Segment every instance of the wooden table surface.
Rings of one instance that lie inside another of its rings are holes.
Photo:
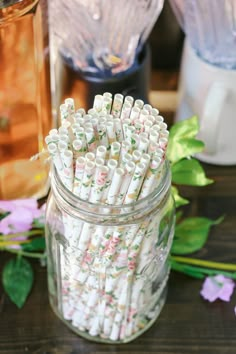
[[[69,330],[54,314],[49,305],[47,289],[46,270],[35,261],[33,263],[35,274],[35,282],[31,293],[24,307],[20,310],[7,298],[0,284],[0,354],[90,354],[121,353],[126,354],[131,353],[144,354],[148,353],[165,354],[236,354],[236,317],[234,311],[236,304],[236,291],[229,303],[218,301],[211,304],[201,298],[199,294],[203,282],[174,272],[170,275],[167,301],[157,321],[147,332],[131,343],[120,345],[113,345],[93,343],[79,337]],[[209,240],[204,248],[193,256],[205,259],[226,262],[236,263],[236,166],[228,167],[203,164],[208,176],[214,179],[215,183],[206,187],[199,188],[182,188],[182,195],[190,199],[191,203],[184,209],[186,215],[206,216],[215,219],[224,214],[225,218],[221,224],[212,228],[210,233]],[[0,272],[9,255],[3,252],[0,256]]]

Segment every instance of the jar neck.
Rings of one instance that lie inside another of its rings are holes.
[[[74,194],[65,187],[58,175],[56,169],[52,166],[50,175],[51,177],[51,192],[59,209],[61,209],[72,217],[79,218],[87,222],[105,224],[119,224],[123,221],[132,223],[132,222],[144,217],[157,209],[161,209],[163,205],[169,197],[170,193],[171,180],[171,176],[169,162],[165,161],[163,166],[163,170],[159,185],[148,195],[144,198],[128,204],[116,205],[112,205],[93,203],[83,200]]]

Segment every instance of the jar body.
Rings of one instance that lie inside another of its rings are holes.
[[[174,206],[170,191],[170,181],[150,199],[146,198],[146,203],[137,207],[124,206],[118,211],[111,208],[104,209],[90,204],[86,211],[86,203],[82,206],[74,198],[73,203],[65,203],[65,196],[61,196],[52,178],[52,191],[47,203],[46,224],[46,231],[48,258],[48,279],[50,303],[56,314],[76,333],[88,339],[101,342],[116,343],[129,342],[149,328],[157,318],[165,302],[167,283],[170,268],[168,260],[174,232]]]
[[[51,128],[50,82],[49,75],[48,29],[47,20],[47,0],[18,0],[14,1],[4,1],[0,6],[0,70],[1,74],[0,87],[0,199],[9,199],[31,197],[41,197],[47,194],[48,188],[48,167],[39,160],[30,162],[29,158],[42,150],[45,135]]]

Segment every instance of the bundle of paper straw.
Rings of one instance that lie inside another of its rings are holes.
[[[60,178],[65,187],[81,199],[100,205],[127,205],[148,196],[160,184],[168,139],[167,126],[158,110],[140,100],[135,100],[130,96],[105,94],[95,96],[93,107],[86,112],[83,108],[76,110],[73,99],[69,98],[60,106],[61,118],[61,126],[57,129],[52,129],[46,139],[47,148]],[[67,246],[60,246],[60,270],[62,290],[62,309],[64,318],[71,321],[73,326],[94,336],[98,336],[112,340],[125,340],[140,330],[153,316],[153,308],[156,297],[141,278],[137,276],[144,267],[155,247],[160,220],[164,215],[161,213],[149,216],[139,224],[116,226],[95,225],[79,220],[74,220],[71,216],[63,214],[64,230]],[[141,310],[150,305],[150,318]],[[163,265],[168,254],[168,248],[162,253]],[[160,266],[160,272],[164,269]]]

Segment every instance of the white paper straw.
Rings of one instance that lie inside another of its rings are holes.
[[[115,169],[113,177],[108,193],[106,203],[109,204],[115,204],[116,199],[121,185],[124,174],[124,170],[123,169],[118,167],[118,168]]]
[[[80,191],[80,198],[84,200],[88,200],[89,195],[92,181],[95,168],[95,163],[91,161],[86,161],[83,177],[83,178]]]
[[[85,166],[86,161],[84,157],[78,157],[76,160],[75,173],[73,187],[73,192],[74,194],[79,196],[80,194],[81,183],[82,183]]]
[[[134,173],[132,178],[126,195],[124,200],[124,204],[127,204],[135,201],[137,198],[142,185],[143,181],[146,171],[146,166],[144,163],[140,163],[140,162],[136,165]]]

